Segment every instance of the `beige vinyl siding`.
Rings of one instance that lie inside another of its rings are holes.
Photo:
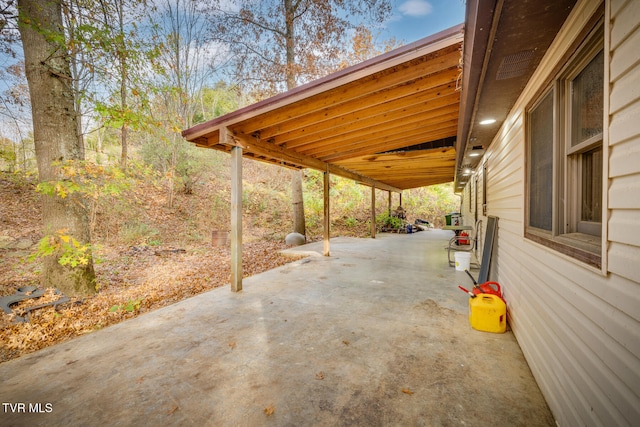
[[[609,124],[604,143],[609,180],[605,187],[607,227],[603,231],[604,238],[603,269],[599,270],[525,238],[525,144],[524,113],[526,107],[543,87],[551,72],[598,7],[599,1],[578,1],[572,13],[485,155],[488,168],[487,195],[488,215],[499,216],[497,250],[491,277],[501,283],[507,301],[509,323],[559,426],[583,425],[592,426],[637,425],[640,418],[640,48],[640,2],[632,0],[606,3],[608,11],[605,32],[609,31],[610,56],[609,87]],[[475,173],[483,173],[480,165]]]
[[[609,240],[609,271],[631,280],[640,280],[638,264],[640,257],[640,129],[638,122],[640,115],[640,21],[640,1],[612,1],[611,8],[613,26],[611,31],[610,96],[610,143]]]
[[[471,197],[470,196],[471,192],[470,190],[471,186],[469,182],[466,186],[463,192],[461,201],[460,210],[461,215],[464,215],[468,219],[464,224],[472,225],[473,219],[469,211],[470,205],[470,201]]]

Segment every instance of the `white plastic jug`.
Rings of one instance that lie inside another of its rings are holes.
[[[454,257],[455,261],[455,265],[456,271],[462,271],[469,270],[470,268],[471,253],[469,252],[455,252]]]

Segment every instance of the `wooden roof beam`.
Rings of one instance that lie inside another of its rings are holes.
[[[328,169],[330,173],[345,178],[350,179],[365,185],[388,191],[402,193],[401,189],[375,180],[369,177],[354,172],[335,165],[328,164],[322,161],[309,156],[303,155],[271,143],[265,142],[258,139],[252,140],[242,136],[235,135],[227,128],[220,128],[220,144],[231,146],[237,146],[243,148],[243,154],[255,154],[279,160],[281,162],[287,163],[324,172]]]
[[[398,129],[395,133],[382,133],[378,136],[369,135],[358,138],[357,142],[353,141],[345,142],[343,147],[350,147],[341,149],[340,145],[325,147],[317,150],[311,155],[316,156],[324,161],[331,162],[344,159],[366,155],[376,154],[396,150],[430,140],[440,139],[447,137],[454,136],[457,128],[457,118],[450,118],[448,121],[423,127],[418,124],[402,129]]]
[[[259,130],[286,122],[293,118],[319,111],[352,101],[358,101],[372,94],[402,86],[431,75],[436,76],[444,72],[448,74],[459,74],[459,64],[461,43],[443,49],[392,67],[364,77],[356,81],[350,81],[345,84],[294,102],[289,105],[284,109],[256,114],[251,120],[251,128],[243,128],[244,133],[250,133],[254,130]]]
[[[457,96],[453,95],[430,105],[426,104],[420,108],[409,108],[395,112],[390,112],[377,116],[360,118],[333,128],[311,135],[307,135],[301,138],[287,140],[283,145],[291,149],[315,156],[325,152],[329,149],[343,146],[365,140],[382,136],[383,133],[393,134],[397,132],[402,132],[404,127],[408,129],[415,125],[422,126],[431,126],[437,123],[457,118],[458,113]],[[280,142],[276,139],[275,143]]]
[[[207,134],[221,126],[229,126],[297,102],[360,79],[373,73],[410,61],[415,58],[447,48],[453,44],[460,48],[463,38],[462,33],[463,25],[461,24],[395,50],[366,61],[292,90],[201,124],[195,126],[182,132],[183,137],[191,142],[199,137]]]
[[[296,115],[289,113],[279,121],[253,120],[232,127],[236,131],[249,135],[257,131],[266,139],[297,130],[304,129],[310,126],[318,126],[327,127],[322,123],[327,120],[336,119],[348,114],[354,114],[380,104],[387,104],[389,109],[398,108],[393,104],[404,103],[409,98],[416,98],[415,103],[435,98],[448,91],[454,92],[457,78],[460,72],[457,66],[433,74],[421,75],[416,78],[407,80],[394,86],[380,87],[353,99],[347,100],[326,105],[319,109],[313,109],[308,104],[303,105]]]

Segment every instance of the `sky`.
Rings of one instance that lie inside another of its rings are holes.
[[[410,43],[456,25],[463,23],[465,11],[465,0],[390,0],[393,9],[392,16],[385,24],[377,40],[385,40],[393,37],[404,44]],[[0,54],[0,67],[6,66],[7,57]],[[0,85],[0,90],[5,90],[4,80]],[[0,114],[0,125],[2,125],[2,118]]]
[[[456,25],[463,23],[465,14],[465,4],[464,0],[392,0],[393,11],[393,15],[389,22],[387,22],[385,32],[391,37],[410,43]]]

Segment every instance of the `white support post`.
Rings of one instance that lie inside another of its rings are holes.
[[[231,150],[231,292],[237,292],[242,290],[242,147],[234,146]]]
[[[375,188],[373,185],[371,188],[371,238],[375,238],[376,234],[375,210]]]
[[[324,216],[323,220],[324,236],[324,246],[323,255],[328,257],[330,254],[330,175],[328,166],[327,164],[327,169],[324,173],[324,191],[323,195],[324,203]]]

